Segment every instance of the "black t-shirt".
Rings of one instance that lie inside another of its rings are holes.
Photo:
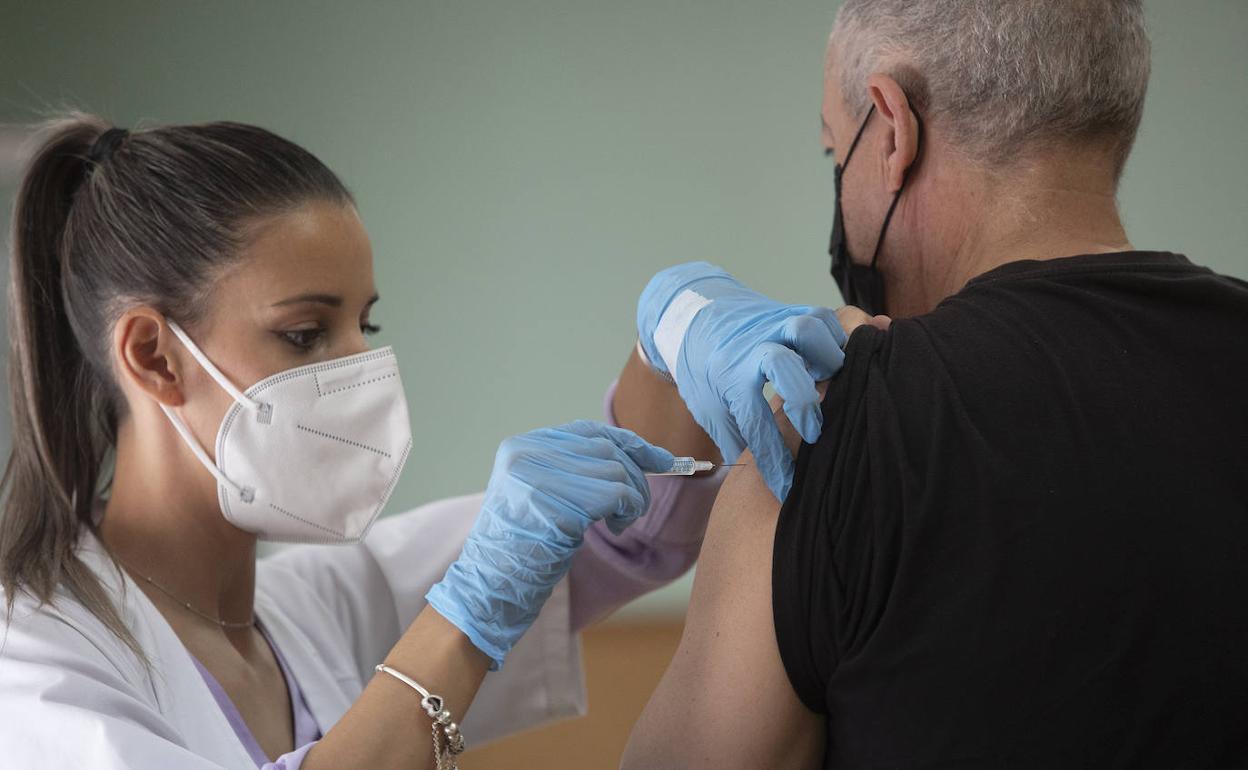
[[[820,441],[802,447],[792,492],[781,511],[773,552],[774,623],[781,655],[795,691],[810,709],[826,715],[827,768],[1248,767],[1248,284],[1210,272],[1175,254],[1133,252],[1007,264],[980,277],[925,316],[895,321],[888,332],[861,327],[849,342],[844,370],[829,384]]]

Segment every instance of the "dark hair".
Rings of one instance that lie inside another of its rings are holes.
[[[218,275],[237,258],[253,223],[318,199],[351,204],[351,195],[336,175],[308,151],[262,128],[229,122],[157,127],[126,133],[115,130],[97,147],[96,142],[110,127],[99,117],[75,112],[44,124],[18,190],[13,218],[8,312],[10,349],[9,365],[12,449],[0,487],[0,578],[10,615],[18,592],[25,590],[42,603],[50,603],[59,586],[145,658],[99,581],[75,551],[83,528],[93,528],[92,506],[112,478],[106,466],[126,407],[114,377],[109,348],[113,323],[127,307],[146,303],[184,325],[194,324]]]

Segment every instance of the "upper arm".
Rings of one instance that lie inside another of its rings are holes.
[[[791,687],[778,650],[772,614],[772,549],[780,505],[764,483],[747,452],[725,483],[713,511],[700,558],[683,636],[674,658],[633,731],[622,763],[625,768],[780,768],[817,767],[823,758],[823,719],[805,707]],[[791,449],[797,446],[797,437],[779,413],[778,418]]]

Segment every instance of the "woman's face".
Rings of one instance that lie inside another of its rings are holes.
[[[367,336],[378,329],[370,324],[370,313],[377,298],[369,239],[354,207],[330,202],[312,202],[294,211],[267,219],[256,226],[247,247],[213,287],[204,316],[188,333],[213,363],[238,387],[244,390],[260,380],[288,369],[367,351]],[[181,414],[211,455],[218,427],[233,400],[189,355],[181,357],[185,404]]]

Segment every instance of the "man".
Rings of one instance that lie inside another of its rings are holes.
[[[1139,124],[1149,71],[1149,48],[1140,0],[845,0],[832,33],[826,67],[823,140],[840,162],[833,268],[847,300],[894,317],[888,330],[865,325],[852,333],[842,371],[827,385],[820,438],[801,448],[791,491],[782,507],[752,466],[733,471],[711,517],[681,647],[631,736],[625,768],[1248,767],[1248,404],[1248,285],[1195,266],[1180,255],[1133,250],[1118,216],[1114,192]]]

